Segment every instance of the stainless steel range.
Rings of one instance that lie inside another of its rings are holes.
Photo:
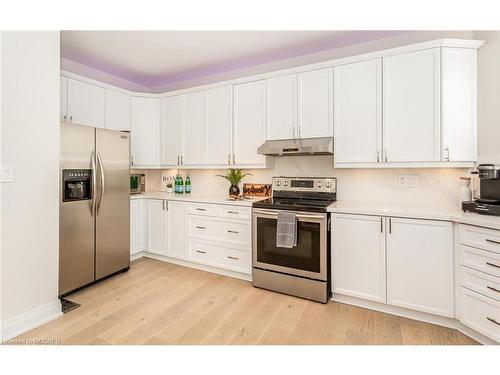
[[[253,204],[253,286],[268,289],[326,303],[329,297],[329,269],[328,265],[330,240],[329,231],[330,216],[326,209],[336,200],[336,178],[315,178],[273,177],[273,197]],[[287,218],[292,220],[292,233],[295,237],[291,246],[285,246],[276,238],[283,227],[278,221],[282,219],[280,213],[285,211],[290,213]]]

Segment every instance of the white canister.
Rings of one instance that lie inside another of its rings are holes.
[[[459,209],[462,209],[462,202],[467,201],[471,201],[472,199],[472,192],[470,186],[471,178],[469,177],[460,177],[459,198]]]

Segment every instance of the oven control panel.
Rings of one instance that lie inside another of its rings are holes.
[[[328,177],[310,177],[306,178],[298,177],[273,177],[273,181],[272,185],[273,191],[296,191],[319,192],[336,193],[336,178],[334,177],[326,178]]]

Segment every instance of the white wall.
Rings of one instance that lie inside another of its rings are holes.
[[[478,50],[478,144],[479,162],[487,162],[500,163],[500,60],[500,31],[475,31],[473,35],[475,39],[484,40],[485,44]]]
[[[59,59],[60,50],[59,31],[40,32],[3,32],[1,59],[1,90],[2,94],[1,115],[1,161],[3,166],[14,167],[14,182],[3,184],[1,194],[1,309],[4,339],[61,314],[58,298],[59,184]]]

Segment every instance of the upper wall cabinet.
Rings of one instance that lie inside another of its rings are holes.
[[[372,60],[338,66],[334,68],[334,139],[335,145],[334,149],[336,163],[375,163],[380,161],[382,146],[382,59]]]
[[[306,138],[329,137],[333,136],[333,68],[327,68],[325,69],[316,70],[300,73],[298,75],[298,138]]]
[[[383,122],[384,162],[429,162],[440,161],[440,48],[432,49],[397,55],[384,58],[383,65]]]
[[[130,96],[125,93],[107,89],[105,91],[105,127],[108,129],[120,130],[125,131],[130,130],[130,124],[131,120],[130,117],[131,113]]]
[[[204,160],[205,148],[204,139],[205,139],[206,109],[206,95],[204,91],[187,94],[185,95],[184,114],[184,131],[182,139],[182,143],[181,164],[189,166],[203,164]]]
[[[326,68],[282,76],[266,80],[266,140],[330,137],[333,135],[333,84],[332,80],[333,74],[333,68]]]
[[[212,89],[206,91],[206,118],[205,141],[205,158],[204,162],[207,164],[216,165],[231,164],[234,158],[232,154],[233,95],[233,86],[224,86]]]
[[[265,156],[257,154],[256,150],[265,140],[266,87],[265,79],[252,82],[240,84],[234,86],[234,106],[233,149],[234,161],[239,165],[256,165],[265,163]]]
[[[105,118],[105,92],[104,88],[73,79],[67,79],[67,107],[66,120],[64,120],[64,114],[62,121],[68,121],[77,124],[104,128]]]
[[[159,165],[160,160],[159,150],[160,152],[159,121],[159,99],[144,97],[131,97],[131,123],[132,163],[133,166],[155,166]]]
[[[183,123],[184,97],[180,95],[178,96],[172,96],[161,99],[162,145],[162,153],[161,164],[167,166],[176,166],[180,165],[182,150],[182,141]]]

